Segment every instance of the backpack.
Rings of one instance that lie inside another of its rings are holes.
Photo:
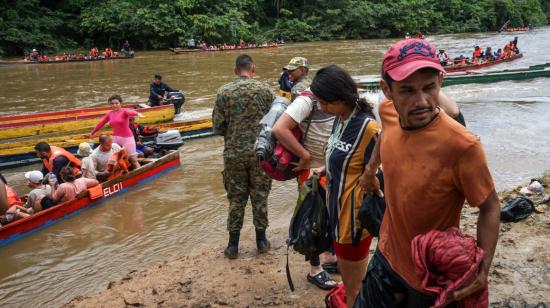
[[[280,181],[285,181],[295,178],[299,175],[291,169],[295,168],[293,163],[298,163],[299,158],[287,149],[280,143],[277,141],[272,154],[268,159],[260,159],[260,168],[271,178]],[[314,100],[314,96],[312,92],[308,91],[304,91],[299,95],[307,97],[313,100],[313,108],[307,119],[307,125],[304,134],[302,135],[299,125],[293,128],[292,132],[295,138],[303,144],[307,136],[314,113],[318,110]],[[258,141],[255,143],[255,151],[258,147]],[[257,140],[260,139],[261,133]]]
[[[500,210],[500,217],[501,221],[506,222],[516,222],[524,219],[528,217],[534,210],[534,204],[529,198],[519,196],[512,200],[505,206]]]
[[[325,205],[325,191],[319,182],[319,175],[313,173],[313,176],[302,185],[294,212],[289,227],[289,237],[287,241],[287,262],[286,266],[287,278],[291,290],[294,291],[294,286],[291,279],[288,261],[288,250],[291,245],[295,251],[306,257],[306,260],[313,256],[318,255],[330,249],[332,243],[332,239],[328,214],[328,211]]]
[[[325,303],[327,308],[347,308],[347,304],[346,303],[347,299],[347,295],[345,291],[344,283],[340,283],[328,293],[325,298]]]

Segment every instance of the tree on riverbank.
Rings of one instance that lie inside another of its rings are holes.
[[[34,48],[52,52],[68,48],[97,46],[118,49],[125,39],[129,39],[133,46],[142,49],[155,49],[181,45],[189,36],[210,43],[235,42],[242,38],[246,41],[259,42],[270,41],[280,34],[287,40],[296,41],[397,37],[407,32],[448,33],[452,32],[495,31],[508,19],[512,27],[523,27],[530,23],[536,26],[545,25],[550,14],[550,0],[479,0],[475,1],[457,0],[367,0],[310,0],[294,1],[272,0],[170,0],[145,1],[135,0],[66,0],[62,1],[44,0],[11,1],[0,0],[0,54],[19,55]]]

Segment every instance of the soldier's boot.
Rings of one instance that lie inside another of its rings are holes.
[[[258,253],[261,254],[265,253],[269,251],[271,247],[270,243],[266,237],[265,230],[259,231],[261,230],[256,230],[256,241]]]
[[[229,240],[227,248],[224,250],[224,254],[227,258],[232,259],[236,259],[238,256],[238,246],[239,242],[240,232],[230,232],[229,235]]]

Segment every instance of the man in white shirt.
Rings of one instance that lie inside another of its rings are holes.
[[[95,175],[97,179],[101,182],[106,180],[110,175],[107,167],[109,159],[113,154],[122,148],[117,144],[112,142],[112,137],[107,135],[101,135],[99,138],[99,146],[92,152],[91,156],[93,163],[95,167],[96,174]]]

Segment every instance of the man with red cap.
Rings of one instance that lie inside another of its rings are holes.
[[[378,248],[371,260],[355,307],[428,307],[434,304],[435,296],[422,289],[421,278],[416,274],[411,249],[411,241],[417,235],[426,233],[432,230],[445,230],[451,227],[459,227],[461,211],[466,199],[470,206],[479,208],[477,228],[477,245],[485,251],[485,255],[475,279],[463,288],[453,293],[454,300],[460,300],[483,289],[487,284],[489,270],[498,238],[499,222],[499,202],[480,141],[476,136],[445,113],[438,103],[445,72],[437,57],[435,48],[424,39],[408,39],[396,43],[387,50],[383,60],[381,87],[387,99],[380,104],[379,111],[382,124],[382,134],[360,180],[361,187],[368,192],[381,193],[375,174],[381,163],[384,173],[386,210],[381,224]]]

